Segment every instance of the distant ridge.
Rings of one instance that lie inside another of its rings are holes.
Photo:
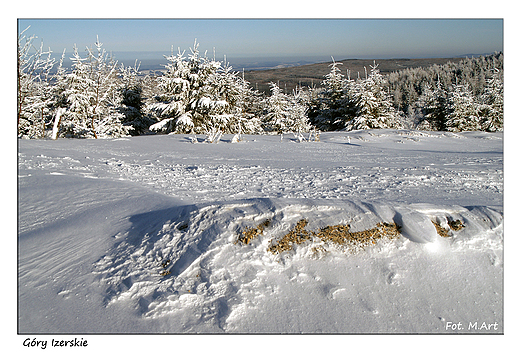
[[[261,70],[253,70],[245,71],[244,76],[245,80],[251,83],[252,87],[264,93],[268,93],[270,89],[269,82],[276,82],[286,93],[290,93],[295,87],[299,85],[307,87],[319,87],[324,78],[330,71],[330,65],[332,61],[289,67]],[[462,57],[442,58],[431,58],[409,59],[405,58],[395,59],[375,59],[375,61],[381,73],[385,74],[409,68],[426,67],[434,65],[441,65],[451,62],[458,62],[467,56]],[[340,62],[339,68],[342,74],[347,75],[347,69],[350,73],[350,78],[355,79],[359,76],[364,78],[365,72],[365,67],[370,72],[370,66],[374,64],[374,59],[344,59],[336,62]]]
[[[484,56],[492,55],[495,53],[485,53],[483,54],[465,54],[457,56],[455,57],[458,58],[470,58]]]
[[[228,57],[228,61],[235,71],[244,71],[244,78],[251,83],[252,87],[268,94],[270,90],[269,82],[277,82],[286,93],[290,93],[298,85],[306,87],[319,87],[324,78],[330,71],[331,59],[325,60],[321,57],[275,57],[253,58]],[[491,55],[492,53],[485,54],[465,54],[447,58],[402,58],[380,59],[344,59],[335,61],[343,64],[338,66],[345,76],[348,69],[352,79],[364,76],[365,66],[368,72],[375,61],[381,73],[386,74],[408,68],[425,67],[436,64],[442,65],[448,62],[457,62],[465,58],[477,57],[485,55]],[[113,52],[115,59],[126,66],[133,66],[137,63],[142,74],[163,74],[167,62],[164,56],[172,54],[167,52]],[[70,70],[71,65],[70,56],[66,54],[64,66]],[[61,53],[55,53],[56,60],[60,61]],[[215,60],[223,61],[222,57]]]

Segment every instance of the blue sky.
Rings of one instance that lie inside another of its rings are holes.
[[[101,19],[97,20],[83,19],[18,19],[19,31],[31,26],[27,33],[36,35],[55,52],[60,53],[65,49],[71,53],[74,43],[81,49],[93,45],[98,35],[106,50],[118,53],[129,51],[157,51],[169,53],[172,46],[187,50],[192,46],[195,39],[200,43],[199,49],[212,56],[214,47],[219,61],[225,53],[229,58],[254,57],[317,57],[341,59],[354,58],[453,57],[458,55],[486,53],[503,50],[503,21],[499,19],[198,19]]]

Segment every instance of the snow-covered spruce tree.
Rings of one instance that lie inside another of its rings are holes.
[[[241,118],[242,133],[258,134],[263,132],[260,116],[261,116],[263,109],[263,97],[262,93],[252,87],[249,82],[242,77],[242,83],[241,98],[238,105],[238,114]]]
[[[309,117],[313,125],[317,126],[320,130],[338,130],[344,128],[346,124],[355,114],[355,97],[352,90],[354,82],[348,76],[346,80],[338,66],[343,63],[336,63],[332,57],[331,70],[326,76],[322,83],[323,89],[320,91],[316,101],[310,103]]]
[[[120,89],[122,97],[120,112],[125,116],[122,120],[123,125],[131,127],[130,134],[133,135],[140,135],[148,131],[149,126],[155,122],[143,112],[144,104],[144,90],[145,82],[147,78],[139,77],[139,66],[136,61],[135,65],[125,67],[122,63],[119,69],[120,85]]]
[[[343,63],[336,63],[332,57],[331,69],[322,82],[323,88],[320,92],[317,105],[318,109],[317,111],[311,111],[310,114],[313,124],[323,130],[334,130],[333,126],[335,121],[341,115],[341,110],[344,97],[344,86],[345,88],[344,76],[338,66]]]
[[[50,108],[53,103],[52,86],[50,83],[50,71],[55,63],[51,56],[51,51],[43,52],[43,41],[38,49],[34,45],[34,41],[37,36],[25,37],[25,33],[29,27],[18,35],[17,50],[17,115],[18,137],[29,138],[43,138],[45,135],[46,126],[50,121]]]
[[[430,85],[428,83],[423,86],[422,93],[418,100],[414,103],[413,107],[415,114],[413,121],[413,129],[432,131],[430,130],[434,130],[430,122],[426,119],[425,114],[427,104],[433,99],[433,91]]]
[[[179,129],[186,128],[193,128],[193,123],[190,115],[186,116],[186,107],[188,104],[190,87],[189,76],[190,71],[184,57],[184,52],[181,53],[179,48],[179,53],[176,55],[164,56],[168,62],[165,67],[167,70],[164,75],[156,78],[157,88],[157,94],[150,99],[146,104],[146,108],[158,122],[149,127],[151,131],[169,133],[177,130],[177,125],[179,125]]]
[[[66,51],[64,50],[61,57],[57,70],[53,78],[54,83],[52,86],[53,106],[52,107],[52,130],[50,135],[51,139],[56,139],[58,136],[63,114],[70,105],[67,100],[65,92],[68,88],[68,83],[67,74],[66,70],[63,65],[64,60]]]
[[[223,131],[236,134],[238,139],[241,134],[257,134],[262,132],[261,121],[258,117],[261,113],[262,109],[262,105],[260,93],[250,87],[250,83],[244,79],[244,74],[240,77],[237,71],[232,71],[232,67],[226,62],[219,73],[223,78],[217,88],[229,103],[232,115],[227,126]]]
[[[302,96],[295,91],[293,95],[289,96],[283,93],[280,87],[275,83],[271,82],[271,95],[266,98],[264,115],[262,121],[262,125],[265,132],[270,133],[282,134],[287,133],[299,133],[308,132],[311,127],[307,115],[307,104],[303,100]]]
[[[480,122],[482,130],[489,132],[503,131],[503,121],[504,99],[504,85],[502,72],[498,69],[494,69],[491,77],[487,80],[482,97],[482,102],[478,108],[478,113],[481,120]]]
[[[55,102],[54,105],[55,110],[58,107],[66,108],[70,105],[67,100],[65,92],[68,88],[69,82],[68,74],[66,69],[63,64],[65,59],[66,50],[64,50],[61,57],[57,70],[53,77],[53,93]]]
[[[72,72],[67,75],[68,88],[64,93],[67,98],[69,105],[62,117],[59,134],[60,136],[85,138],[114,137],[127,136],[131,127],[122,125],[124,116],[119,110],[123,98],[117,78],[117,62],[107,57],[106,51],[102,47],[98,39],[95,44],[96,49],[87,48],[87,57],[81,58],[75,45],[72,60]]]
[[[192,85],[193,89],[190,95],[189,107],[193,123],[194,132],[201,132],[208,133],[212,131],[224,132],[228,132],[231,121],[233,117],[232,111],[236,103],[238,95],[235,84],[233,85],[232,75],[228,75],[221,72],[222,66],[221,62],[201,57],[198,75],[201,80],[194,85]],[[191,57],[190,62],[195,61]]]
[[[346,130],[374,129],[391,128],[399,128],[401,127],[397,119],[397,114],[392,104],[391,97],[384,91],[385,83],[385,78],[379,72],[378,66],[374,62],[374,66],[371,66],[371,74],[364,80],[359,80],[356,83],[356,116],[346,124]]]
[[[211,61],[204,57],[200,57],[198,49],[198,43],[195,42],[188,60],[185,60],[184,53],[179,50],[177,55],[166,56],[167,62],[165,75],[158,78],[158,93],[152,102],[147,105],[148,109],[159,122],[150,127],[150,131],[166,133],[172,132],[187,133],[194,133],[204,132],[205,126],[202,116],[210,111],[221,110],[226,102],[216,102],[207,96],[206,87],[209,77],[217,71],[220,63],[215,61]]]
[[[270,82],[271,95],[266,100],[265,109],[265,113],[262,120],[262,125],[265,132],[270,133],[284,133],[289,132],[289,124],[287,114],[289,103],[287,97],[276,83]]]
[[[231,133],[235,134],[248,133],[258,133],[260,130],[260,121],[248,107],[254,97],[249,87],[249,83],[241,77],[238,72],[234,71],[225,59],[224,63],[218,66],[216,72],[209,76],[204,89],[204,96],[196,110],[201,114],[203,127],[201,128],[209,131],[214,130],[224,133]]]
[[[428,83],[423,90],[423,95],[420,97],[418,105],[422,108],[424,118],[418,126],[419,129],[426,130],[442,131],[446,130],[446,123],[448,115],[450,114],[449,109],[448,94],[439,80],[433,90]]]
[[[54,97],[52,93],[53,87],[49,80],[50,80],[48,72],[41,72],[33,83],[30,94],[25,99],[24,104],[22,107],[23,115],[19,123],[19,136],[26,138],[42,138],[46,137],[47,128],[52,119],[52,107],[54,103]]]
[[[296,133],[301,136],[302,133],[311,131],[312,126],[308,117],[308,109],[310,97],[309,92],[306,90],[301,89],[301,87],[296,87],[291,96],[289,97],[291,105],[290,108],[290,116],[291,128],[292,132]]]
[[[147,110],[159,121],[150,127],[151,131],[163,133],[208,133],[214,131],[219,131],[223,133],[252,133],[258,131],[259,122],[254,119],[244,104],[249,98],[253,98],[247,83],[227,64],[200,56],[198,49],[198,44],[196,41],[187,60],[181,51],[176,55],[165,57],[168,61],[166,74],[158,78],[158,92],[146,106]]]
[[[448,97],[448,101],[450,108],[450,112],[447,117],[446,126],[446,130],[451,132],[470,131],[476,131],[481,129],[478,116],[476,102],[468,83],[464,84],[456,85],[450,93]]]

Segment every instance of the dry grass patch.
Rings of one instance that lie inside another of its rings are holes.
[[[465,227],[461,220],[448,220],[448,225],[450,229],[454,231],[458,231]],[[446,229],[441,226],[440,223],[432,221],[436,229],[439,236],[444,237],[450,237],[449,230]]]
[[[350,226],[341,225],[329,226],[321,229],[317,236],[326,242],[331,241],[340,245],[348,244],[361,247],[374,244],[379,240],[384,238],[391,239],[397,238],[400,235],[399,228],[395,223],[387,223],[383,222],[377,224],[376,227],[358,232],[350,232]]]
[[[292,230],[283,237],[275,244],[271,240],[271,244],[267,250],[275,254],[285,251],[291,250],[293,244],[300,244],[311,238],[311,234],[312,236],[314,232],[310,232],[304,229],[308,222],[307,220],[303,219],[298,222]]]
[[[321,245],[317,246],[312,248],[313,255],[318,255],[322,253],[326,253],[328,251]]]
[[[350,225],[340,225],[328,226],[319,230],[318,232],[304,230],[309,221],[302,218],[291,231],[282,237],[276,244],[272,240],[268,250],[269,251],[276,254],[293,249],[293,244],[301,244],[309,239],[313,236],[320,238],[323,242],[330,242],[341,245],[349,245],[362,248],[368,245],[372,245],[383,238],[390,239],[396,238],[400,235],[399,228],[395,223],[378,223],[375,228],[357,232],[350,232]]]
[[[240,243],[247,245],[248,244],[254,239],[258,236],[263,234],[264,229],[268,227],[269,226],[271,221],[268,219],[263,222],[257,226],[255,227],[246,227],[246,228],[238,238],[235,242],[235,244]]]
[[[450,237],[450,235],[447,230],[440,225],[440,223],[433,221],[432,222],[436,229],[438,235],[442,237]]]
[[[460,220],[448,220],[448,224],[451,229],[455,231],[458,231],[465,227],[462,221]]]

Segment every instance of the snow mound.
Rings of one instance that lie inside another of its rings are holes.
[[[463,322],[467,332],[480,332],[468,324],[497,322],[497,333],[503,332],[503,135],[478,132],[452,134],[398,130],[321,133],[320,142],[301,142],[290,136],[244,136],[235,144],[231,135],[222,135],[219,144],[202,143],[204,136],[172,135],[144,136],[113,140],[20,140],[18,155],[18,245],[19,333],[125,332],[154,333],[164,332],[335,333],[446,333],[447,323]]]
[[[396,212],[395,222],[401,226],[401,231],[403,235],[413,241],[424,243],[434,242],[437,236],[437,231],[431,219],[425,214],[410,209],[407,209]]]
[[[384,259],[400,253],[418,257],[426,256],[430,250],[426,243],[442,242],[444,248],[453,251],[464,247],[467,242],[479,242],[479,249],[487,246],[492,252],[489,233],[494,231],[495,245],[501,245],[501,233],[495,231],[502,226],[501,213],[486,207],[465,208],[460,206],[408,205],[354,201],[258,198],[196,205],[184,205],[130,216],[131,227],[123,234],[117,234],[120,241],[95,264],[95,273],[101,286],[106,289],[105,305],[132,305],[143,318],[167,318],[171,329],[175,331],[193,330],[197,332],[216,332],[221,331],[238,332],[249,331],[243,325],[248,316],[244,312],[258,309],[261,303],[271,302],[265,297],[283,291],[299,291],[300,298],[315,298],[315,285],[291,287],[285,281],[301,283],[320,282],[320,273],[332,272],[339,262],[358,263],[359,259]],[[348,225],[352,231],[361,231],[374,227],[381,222],[397,224],[404,236],[394,240],[382,241],[364,249],[353,249],[324,241],[315,237],[283,253],[275,254],[268,251],[269,245],[292,229],[300,219],[308,220],[307,229],[314,230],[337,224]],[[236,241],[244,231],[253,229],[261,224],[262,231],[244,245]],[[330,299],[348,297],[343,289],[330,287],[325,294]],[[440,239],[433,221],[448,229],[450,237]],[[450,230],[447,226],[450,220],[460,220],[464,226],[458,231]],[[395,273],[386,275],[388,283],[398,283],[403,280]],[[287,297],[298,298],[295,293],[286,293]],[[317,263],[318,269],[310,271]],[[255,333],[260,329],[253,325]]]

